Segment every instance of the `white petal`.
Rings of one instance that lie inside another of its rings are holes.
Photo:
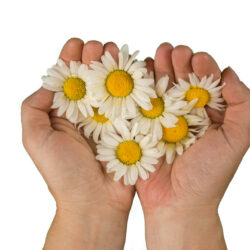
[[[101,148],[97,149],[97,152],[101,155],[115,155],[115,151],[113,149],[105,148]]]
[[[149,175],[142,167],[138,167],[139,176],[144,180],[148,179]]]
[[[135,166],[130,166],[128,170],[128,180],[130,185],[134,185],[136,182],[138,178],[138,168]]]
[[[156,158],[160,157],[159,151],[155,148],[151,148],[153,149],[148,149],[143,151],[143,155],[149,157]]]
[[[86,138],[89,138],[92,132],[96,129],[97,125],[97,123],[93,121],[94,122],[92,122],[84,127],[84,134]]]
[[[175,145],[173,144],[167,144],[166,147],[166,160],[168,164],[172,164],[174,160],[176,152],[175,147]]]
[[[157,144],[157,148],[161,155],[161,156],[165,154],[165,143],[162,141],[161,141]]]
[[[115,159],[115,156],[111,155],[107,156],[102,155],[98,155],[97,154],[96,159],[100,161],[105,161],[103,162],[113,160]]]
[[[145,136],[143,137],[142,137],[141,141],[139,143],[140,147],[143,148],[148,144],[151,138],[151,136]]]
[[[148,170],[150,172],[154,172],[155,170],[154,166],[153,166],[150,164],[145,163],[141,163],[141,165],[142,165],[144,169]]]
[[[78,77],[78,69],[80,65],[80,62],[72,61],[70,61],[70,70],[73,77]]]
[[[76,104],[75,101],[70,101],[69,105],[67,109],[66,114],[67,119],[71,120],[70,119],[70,118],[74,112],[75,108],[76,108]]]
[[[134,116],[136,113],[136,105],[132,98],[129,96],[128,96],[125,98],[126,102],[126,106],[127,110],[131,116]]]
[[[70,101],[67,99],[68,100],[64,100],[66,101],[62,103],[62,104],[59,108],[57,112],[58,117],[59,116],[62,116],[65,112],[67,109],[69,105]]]
[[[154,158],[145,156],[142,156],[141,161],[141,162],[151,164],[157,164],[158,162],[158,160]]]
[[[114,122],[115,127],[120,134],[121,134],[123,139],[126,140],[130,140],[131,138],[129,130],[123,121],[116,119]]]
[[[197,86],[198,85],[200,81],[197,76],[193,73],[191,73],[190,75],[189,73],[189,78],[191,83],[193,86]]]
[[[115,159],[107,163],[106,168],[109,169],[107,168],[112,168],[112,167],[117,165],[121,163],[120,162],[118,159]]]
[[[182,79],[178,79],[178,81],[182,89],[186,91],[187,90],[189,89],[190,85],[190,84]]]
[[[87,113],[84,102],[83,103],[80,99],[77,103],[78,107],[80,111],[84,117],[87,117]]]
[[[167,75],[163,77],[159,79],[159,80],[156,85],[156,91],[159,97],[160,95],[160,97],[166,92],[167,88],[169,79],[169,76]]]
[[[137,52],[134,52],[132,56],[130,57],[125,66],[124,69],[126,72],[128,70],[135,59],[136,57],[139,53],[139,51],[135,51]]]
[[[183,153],[183,148],[182,144],[178,142],[177,144],[176,142],[176,151],[178,155],[182,155]]]
[[[135,137],[137,135],[138,131],[138,123],[136,123],[133,127],[131,131],[131,139]]]
[[[118,169],[120,170],[117,170],[114,176],[114,181],[118,181],[121,177],[125,175],[128,169],[127,167],[123,166],[120,168]]]
[[[98,143],[100,134],[102,127],[102,123],[98,123],[96,128],[93,134],[93,138],[96,143]]]
[[[72,123],[76,123],[76,122],[78,119],[78,114],[79,114],[78,110],[78,106],[75,104],[74,110],[70,118],[69,119]]]
[[[175,127],[175,125],[178,121],[179,119],[174,115],[170,113],[165,113],[164,116],[162,116],[159,118],[163,126],[167,128]]]
[[[144,118],[144,116],[141,120],[140,124],[141,123],[141,125],[139,127],[139,128],[141,132],[141,133],[146,134],[147,134],[150,128],[152,121],[152,119]]]
[[[118,146],[119,142],[110,136],[108,135],[107,135],[103,137],[102,140],[106,145],[110,145],[110,146],[114,147]]]

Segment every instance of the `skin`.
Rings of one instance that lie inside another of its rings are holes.
[[[156,81],[167,73],[172,81],[182,78],[188,80],[188,73],[193,72],[200,78],[205,75],[214,74],[214,80],[222,77],[221,82],[226,82],[226,86],[222,89],[222,94],[228,106],[225,113],[210,109],[208,111],[213,124],[203,137],[199,140],[181,156],[176,158],[172,166],[168,165],[164,159],[158,164],[157,169],[146,181],[139,180],[136,185],[136,189],[140,198],[144,212],[146,225],[146,238],[148,249],[205,249],[218,250],[226,249],[225,243],[218,213],[218,206],[228,185],[233,177],[242,158],[249,146],[250,138],[250,119],[249,115],[250,103],[250,91],[239,79],[232,69],[228,68],[221,73],[219,68],[213,58],[206,53],[193,53],[190,48],[183,46],[173,48],[170,44],[164,43],[157,49],[154,62],[149,65],[147,70],[154,70]]]
[[[118,249],[122,249],[124,244],[128,214],[131,206],[135,191],[134,186],[126,186],[121,182],[114,182],[111,176],[106,174],[104,170],[104,164],[97,161],[91,147],[93,143],[84,139],[70,122],[63,117],[57,117],[56,112],[50,109],[53,99],[53,93],[45,89],[41,88],[23,102],[22,109],[23,141],[25,147],[47,184],[56,201],[57,207],[57,212],[47,237],[44,249]],[[84,45],[82,41],[78,39],[70,39],[65,45],[61,52],[60,56],[67,64],[72,60],[81,61],[86,64],[94,60],[99,60],[103,53],[107,50],[117,57],[118,49],[115,44],[109,43],[104,46],[99,42],[95,41],[90,41]]]
[[[248,88],[242,83],[234,72],[229,68],[221,72],[213,58],[206,53],[193,53],[190,48],[183,46],[173,47],[166,42],[158,47],[154,60],[146,58],[147,69],[155,72],[156,81],[168,73],[171,82],[181,78],[187,79],[189,73],[194,71],[199,77],[213,73],[215,79],[222,77],[222,81],[227,83],[222,92],[225,101],[229,105],[225,113],[209,109],[208,113],[214,123],[204,136],[185,152],[181,157],[177,157],[172,166],[167,165],[164,159],[156,166],[157,170],[146,181],[138,180],[136,187],[144,211],[146,226],[146,240],[148,249],[183,249],[187,250],[206,249],[219,250],[226,249],[222,228],[217,211],[219,203],[243,156],[249,146],[250,136],[250,120],[248,112],[250,108],[250,94]],[[57,117],[56,112],[50,109],[53,99],[53,93],[41,88],[22,103],[23,144],[45,180],[56,201],[57,207],[56,215],[47,236],[44,249],[123,249],[125,239],[127,219],[136,188],[112,181],[112,176],[106,174],[104,169],[105,165],[95,160],[93,141],[88,141],[81,137],[72,124],[63,117]],[[117,61],[118,49],[114,43],[108,43],[104,45],[96,41],[91,41],[85,44],[80,40],[74,38],[67,41],[59,57],[67,63],[71,60],[77,60],[89,65],[92,60],[100,60],[101,56],[107,49]]]

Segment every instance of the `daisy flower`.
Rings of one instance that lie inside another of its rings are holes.
[[[206,116],[206,112],[204,108],[206,106],[219,110],[223,110],[226,106],[221,103],[225,100],[221,96],[221,90],[226,84],[219,85],[221,78],[213,82],[213,73],[207,78],[205,75],[200,81],[194,73],[190,73],[189,76],[189,82],[184,81],[183,79],[179,79],[177,84],[171,89],[170,88],[169,93],[172,97],[188,101],[191,101],[197,98],[198,100],[194,106],[193,113],[202,116]]]
[[[166,92],[169,80],[169,76],[165,76],[160,79],[155,86],[157,97],[150,99],[152,105],[152,109],[146,110],[141,107],[138,108],[137,116],[131,121],[132,125],[138,122],[140,133],[145,134],[151,133],[153,135],[153,139],[158,140],[162,139],[162,126],[168,127],[174,127],[178,120],[177,116],[183,115],[189,113],[190,111],[197,101],[197,99],[193,100],[189,102],[181,100],[174,101],[170,98]]]
[[[136,51],[130,58],[128,46],[124,45],[121,49],[118,55],[118,64],[108,51],[101,58],[102,63],[98,62],[92,62],[91,67],[94,71],[95,77],[93,81],[95,81],[91,88],[94,94],[96,99],[99,103],[99,114],[104,114],[112,120],[118,117],[125,118],[133,118],[136,114],[136,106],[138,105],[142,107],[146,110],[150,110],[152,106],[150,102],[150,97],[154,98],[156,95],[153,86],[154,80],[151,78],[144,78],[147,71],[145,67],[146,63],[143,61],[135,61],[136,56],[140,52]]]
[[[158,160],[156,159],[161,156],[156,147],[156,142],[151,140],[151,135],[145,136],[139,135],[138,130],[138,123],[130,130],[128,128],[123,122],[116,120],[114,124],[116,129],[120,135],[112,133],[103,136],[101,142],[97,146],[97,150],[98,154],[96,157],[97,160],[104,161],[108,162],[106,166],[107,173],[115,172],[114,176],[114,180],[117,181],[124,176],[124,185],[135,185],[139,175],[145,181],[149,176],[148,170],[150,172],[156,171],[153,164],[157,164]]]
[[[79,119],[78,124],[78,129],[79,131],[82,127],[83,128],[85,137],[88,138],[93,134],[93,138],[96,144],[97,142],[98,144],[100,138],[104,137],[102,136],[108,133],[115,133],[115,130],[113,124],[105,115],[105,114],[100,115],[98,112],[98,108],[92,107],[95,115],[84,118],[82,115]]]
[[[195,142],[197,138],[202,136],[204,134],[210,123],[210,119],[208,117],[206,118],[200,117],[196,115],[190,114],[178,116],[178,120],[175,125],[175,127],[167,128],[163,126],[162,129],[162,140],[158,143],[157,147],[163,156],[166,152],[166,160],[168,164],[172,164],[174,160],[176,153],[179,155],[182,155],[184,150],[188,148]]]
[[[90,104],[94,105],[94,101],[91,96],[89,89],[90,84],[89,79],[90,72],[88,69],[87,65],[81,64],[81,62],[71,61],[69,67],[65,64],[63,60],[59,59],[56,65],[55,65],[47,71],[48,75],[42,77],[43,83],[43,87],[51,91],[55,92],[52,108],[54,109],[58,108],[58,116],[61,116],[65,111],[67,119],[74,123],[77,121],[80,112],[85,118],[89,115],[93,116],[94,113]]]

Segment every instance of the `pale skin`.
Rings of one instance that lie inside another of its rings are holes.
[[[135,187],[123,185],[122,181],[114,182],[112,176],[105,173],[105,163],[100,163],[95,160],[95,155],[91,141],[86,141],[77,131],[72,124],[63,117],[56,117],[56,111],[51,111],[50,107],[53,101],[53,93],[42,88],[29,97],[23,102],[22,109],[23,141],[26,149],[45,180],[56,202],[57,210],[55,217],[48,233],[44,247],[45,250],[92,249],[123,249],[125,240],[127,220],[135,192],[139,195],[144,212],[146,229],[146,241],[148,249],[192,250],[201,249],[222,250],[226,248],[223,232],[218,213],[218,206],[243,156],[249,147],[250,135],[250,91],[239,79],[235,73],[229,68],[221,72],[213,58],[206,53],[193,53],[190,48],[183,46],[178,46],[174,48],[166,42],[158,47],[154,60],[150,58],[146,59],[148,71],[155,71],[156,82],[160,77],[168,74],[171,81],[175,81],[179,78],[187,79],[188,73],[193,72],[200,77],[213,73],[215,79],[222,77],[222,81],[227,83],[222,92],[228,107],[225,113],[212,110],[207,110],[214,124],[204,136],[185,152],[183,156],[176,158],[172,166],[166,164],[165,160],[161,159],[154,172],[147,181],[139,180]],[[89,65],[92,60],[99,60],[104,52],[108,51],[117,59],[118,49],[115,43],[108,43],[104,45],[96,41],[91,41],[84,44],[80,39],[70,39],[65,45],[59,57],[67,63],[72,60],[79,61]]]

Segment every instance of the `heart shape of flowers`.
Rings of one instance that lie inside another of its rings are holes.
[[[190,73],[188,82],[180,79],[168,90],[169,78],[166,74],[156,84],[152,73],[148,74],[145,62],[136,60],[138,50],[130,56],[128,46],[124,45],[120,50],[117,63],[108,51],[101,58],[101,62],[92,62],[90,67],[80,62],[71,61],[69,68],[61,59],[47,71],[48,75],[42,77],[43,87],[55,93],[52,108],[58,110],[58,117],[66,113],[66,119],[75,124],[79,131],[83,131],[85,138],[92,137],[97,145],[97,160],[107,162],[106,167],[107,173],[114,172],[114,180],[117,181],[123,177],[125,185],[134,185],[139,177],[145,180],[149,177],[149,172],[154,172],[159,157],[166,155],[166,163],[172,164],[176,155],[180,155],[205,133],[211,122],[206,112],[206,106],[222,111],[225,107],[220,93],[225,84],[220,85],[220,79],[213,82],[213,75],[203,77],[200,81],[194,73]]]

